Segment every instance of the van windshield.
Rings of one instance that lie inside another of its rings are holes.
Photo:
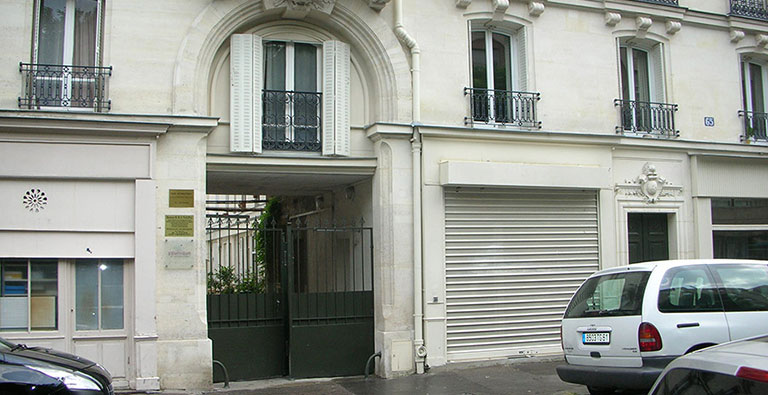
[[[643,295],[650,272],[646,271],[632,271],[605,275],[588,279],[579,289],[571,300],[563,318],[575,318],[605,316],[618,316],[639,315],[641,311]]]

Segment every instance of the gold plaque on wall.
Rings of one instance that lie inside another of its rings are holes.
[[[190,208],[194,207],[194,190],[190,189],[169,189],[169,207],[176,208]]]
[[[194,215],[165,215],[165,237],[194,237]]]

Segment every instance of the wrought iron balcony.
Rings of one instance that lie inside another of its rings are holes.
[[[730,0],[730,14],[733,15],[764,20],[768,20],[768,7],[765,0]]]
[[[91,109],[98,112],[107,111],[111,108],[111,101],[107,99],[108,87],[108,78],[112,73],[112,67],[81,66],[20,63],[20,71],[22,75],[22,94],[18,99],[19,108],[37,109],[48,107],[82,108]]]
[[[267,150],[314,151],[321,151],[321,140],[320,136],[321,124],[321,114],[322,92],[308,92],[269,90],[264,90],[262,96],[263,109],[262,130],[262,149]]]
[[[636,0],[634,1],[639,1],[641,2],[657,4],[675,6],[679,6],[678,1],[679,0]]]
[[[768,142],[768,114],[759,112],[743,111],[739,111],[739,116],[743,117],[744,127],[744,132],[741,137],[741,142],[758,142],[756,141]]]
[[[633,133],[655,137],[666,138],[673,138],[679,136],[679,132],[675,128],[675,124],[674,115],[678,108],[676,104],[659,103],[617,99],[613,102],[619,109],[621,125],[617,127],[617,133]]]
[[[470,124],[480,123],[502,125],[510,125],[529,128],[541,128],[541,123],[537,118],[537,103],[540,99],[540,93],[472,88],[464,88],[464,95],[469,97],[470,101],[471,117],[465,118],[465,123]]]

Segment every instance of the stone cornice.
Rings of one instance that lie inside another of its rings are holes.
[[[0,110],[0,132],[9,133],[24,133],[90,135],[115,136],[123,136],[150,135],[159,136],[170,131],[174,132],[209,133],[218,125],[218,118],[208,117],[161,115],[118,114],[44,111],[18,111]]]

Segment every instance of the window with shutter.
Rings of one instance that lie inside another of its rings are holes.
[[[741,64],[742,72],[743,109],[739,114],[743,116],[744,128],[744,134],[741,140],[748,141],[752,141],[759,140],[764,141],[768,140],[768,114],[766,110],[766,86],[768,86],[768,62],[762,58],[750,55],[744,57]]]
[[[325,155],[349,155],[349,89],[350,53],[348,45],[337,41],[327,41],[320,44],[275,40],[264,40],[254,35],[233,35],[231,47],[231,151],[236,152],[252,152],[259,153],[263,150],[321,152]],[[241,40],[238,36],[252,37],[252,42],[245,38]]]
[[[619,40],[619,65],[621,80],[621,99],[615,101],[620,110],[622,131],[643,134],[652,134],[669,137],[675,137],[677,133],[674,124],[674,113],[677,109],[676,105],[666,103],[664,63],[664,44],[641,40]]]
[[[501,125],[510,124],[527,127],[536,127],[540,124],[536,121],[535,105],[539,94],[528,92],[528,77],[527,35],[524,27],[514,27],[503,29],[484,24],[472,27],[471,38],[472,87],[466,90],[470,97],[471,122]]]
[[[52,107],[67,107],[92,108],[98,111],[109,109],[109,104],[106,95],[106,81],[111,72],[111,68],[100,67],[101,30],[103,10],[103,0],[36,0],[33,36],[33,58],[31,63],[21,63],[21,71],[25,74],[24,93],[19,100],[20,106],[29,108]]]

